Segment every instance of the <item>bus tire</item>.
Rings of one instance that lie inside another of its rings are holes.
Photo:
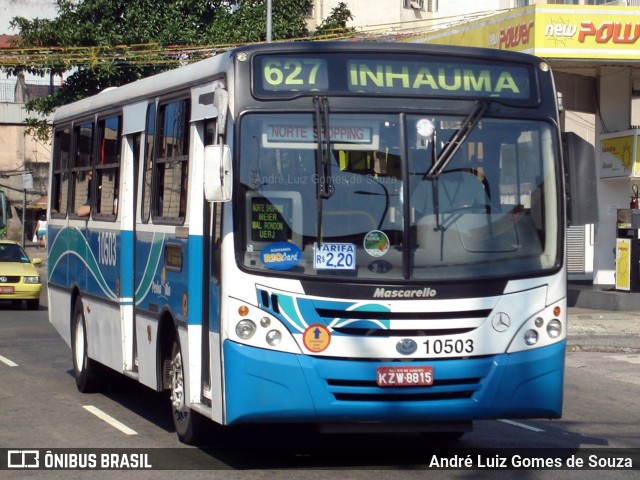
[[[102,391],[105,386],[104,375],[100,364],[89,358],[88,353],[88,346],[86,324],[82,300],[79,297],[75,304],[72,326],[72,346],[74,373],[78,390],[82,393],[90,393]]]
[[[177,334],[174,338],[171,357],[168,361],[167,378],[169,381],[169,397],[174,424],[179,440],[188,445],[197,445],[202,441],[205,418],[188,407],[185,402],[185,379],[180,346]]]

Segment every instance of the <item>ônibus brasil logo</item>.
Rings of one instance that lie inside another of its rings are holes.
[[[419,289],[388,289],[383,287],[379,287],[374,291],[373,298],[404,298],[402,299],[411,298],[432,298],[437,295],[437,291],[434,288],[426,287]]]

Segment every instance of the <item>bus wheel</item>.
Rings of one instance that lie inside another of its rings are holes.
[[[204,418],[196,412],[192,411],[186,404],[185,393],[185,380],[181,352],[178,339],[176,338],[173,343],[171,359],[165,363],[165,376],[168,382],[173,421],[179,440],[184,443],[190,445],[195,445],[199,443],[202,437]]]
[[[76,384],[79,391],[83,393],[88,393],[100,391],[104,388],[104,375],[98,363],[88,357],[88,347],[86,325],[82,300],[78,299],[75,305],[73,316],[72,331],[72,343],[73,361]]]

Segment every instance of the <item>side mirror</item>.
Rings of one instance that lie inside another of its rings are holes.
[[[563,154],[565,165],[565,175],[567,195],[567,212],[569,225],[584,225],[598,222],[597,182],[594,147],[573,132],[563,133]]]
[[[221,144],[219,145],[210,145],[205,147],[204,184],[204,192],[206,200],[210,202],[225,202],[231,200],[232,188],[232,177],[231,154],[230,149],[228,145]]]

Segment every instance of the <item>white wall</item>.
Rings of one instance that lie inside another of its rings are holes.
[[[349,26],[363,29],[367,31],[378,28],[383,30],[386,25],[402,22],[407,23],[396,28],[402,32],[414,25],[418,28],[431,24],[434,18],[444,21],[450,20],[467,15],[479,12],[494,12],[510,4],[512,0],[477,0],[472,2],[468,0],[438,0],[438,12],[432,12],[403,8],[403,0],[316,0],[314,12],[315,16],[314,21],[320,24],[341,1],[345,4],[354,17]],[[312,21],[309,28],[315,28]],[[425,8],[428,0],[424,0]]]

